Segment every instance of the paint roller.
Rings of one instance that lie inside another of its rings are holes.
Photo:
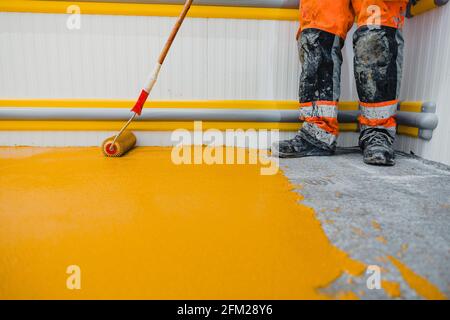
[[[127,130],[128,127],[135,118],[141,115],[143,107],[153,88],[156,83],[159,74],[164,61],[189,10],[192,4],[193,0],[186,0],[184,7],[174,26],[168,39],[159,57],[156,65],[153,71],[149,77],[135,105],[131,110],[133,113],[130,118],[116,135],[105,140],[102,145],[102,149],[105,156],[110,157],[121,157],[136,145],[136,136],[131,131]]]

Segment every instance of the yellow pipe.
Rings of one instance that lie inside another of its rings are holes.
[[[214,100],[166,101],[163,100],[159,101],[149,101],[146,105],[147,108],[178,108],[201,109],[205,108],[216,109],[239,109],[262,110],[297,110],[299,105],[297,101],[293,100]],[[0,108],[5,107],[12,107],[16,108],[27,107],[31,108],[35,107],[58,108],[127,108],[131,109],[135,102],[134,100],[112,100],[90,99],[2,99],[0,102]],[[400,111],[413,112],[421,112],[423,101],[405,101],[400,103]],[[346,111],[358,110],[358,102],[354,101],[341,101],[339,104],[339,110]]]
[[[239,109],[262,110],[297,110],[300,104],[294,100],[193,100],[189,101],[148,101],[145,108],[178,108],[201,109],[205,108],[216,109]],[[126,108],[131,109],[135,102],[134,100],[110,100],[88,99],[4,99],[0,101],[0,108],[5,107],[12,107],[16,108],[27,107],[31,108],[35,107],[58,108]],[[344,101],[339,103],[339,109],[347,111],[358,110],[358,103],[354,101]],[[409,104],[414,104],[414,102],[408,103]],[[416,103],[421,105],[421,102]]]
[[[141,16],[158,16],[171,17],[178,16],[183,6],[179,5],[146,4],[126,3],[77,2],[55,1],[30,1],[22,0],[18,1],[0,0],[0,12],[17,12],[40,13],[67,14],[68,7],[75,5],[79,7],[82,14]],[[298,21],[298,10],[294,9],[260,8],[238,7],[214,6],[193,6],[189,12],[188,17],[195,18],[218,18],[241,19],[274,20],[279,20]]]
[[[340,103],[339,101],[338,109],[342,111],[354,111],[359,109],[359,106],[358,102],[352,101],[341,101]]]
[[[416,5],[412,5],[410,8],[409,13],[410,16],[415,16],[426,12],[446,4],[447,2],[448,1],[436,0],[419,0]]]
[[[410,101],[412,102],[406,101],[408,102],[401,102],[400,107],[400,111],[409,112],[421,113],[422,111],[423,102],[421,101]]]
[[[124,122],[118,121],[28,121],[6,120],[0,122],[0,131],[114,131],[119,129]],[[202,125],[203,130],[215,129],[223,131],[229,129],[239,129],[246,130],[250,129],[259,130],[267,129],[265,130],[297,131],[301,125],[300,123],[274,123],[252,122],[203,122]],[[194,127],[193,122],[161,122],[141,121],[131,124],[130,129],[136,131],[171,131],[179,129],[193,130]],[[419,129],[399,125],[398,130],[399,134],[415,137],[419,137]],[[345,132],[357,132],[358,128],[358,124],[339,124],[340,131]]]
[[[397,130],[398,134],[403,135],[405,135],[413,137],[418,137],[419,135],[419,130],[418,128],[403,126],[404,125],[399,125]]]
[[[123,121],[63,121],[17,120],[2,120],[0,123],[0,131],[114,131],[119,129],[123,125]],[[302,123],[276,123],[254,122],[211,122],[202,122],[202,126],[203,130],[215,129],[219,130],[234,129],[241,129],[246,130],[250,129],[259,130],[267,129],[268,130],[277,129],[281,131],[297,131]],[[167,121],[163,122],[149,121],[140,121],[130,124],[130,130],[141,131],[171,131],[179,129],[194,130],[194,122],[190,121]],[[357,124],[340,124],[340,130],[345,132],[348,131],[357,131]]]

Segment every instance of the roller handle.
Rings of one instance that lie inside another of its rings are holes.
[[[136,103],[132,109],[130,110],[132,111],[136,113],[136,114],[140,116],[142,112],[144,105],[149,95],[149,91],[148,93],[145,89],[142,89],[141,93]]]
[[[137,115],[141,115],[144,105],[157,80],[160,70],[174,41],[179,30],[194,0],[187,0],[181,13],[177,20],[165,45],[158,59],[158,61],[152,73],[148,79],[145,86],[142,90],[138,100],[135,105],[131,110],[137,114]]]
[[[178,32],[193,2],[193,0],[187,0],[181,13],[177,20],[167,41],[159,57],[158,61],[161,66],[164,63],[165,59]]]

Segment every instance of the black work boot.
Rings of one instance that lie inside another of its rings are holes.
[[[304,133],[300,132],[296,137],[290,140],[279,141],[272,144],[271,150],[272,156],[283,158],[299,158],[313,156],[330,156],[334,154],[335,148],[329,146],[322,142],[316,140],[310,136]]]
[[[395,165],[395,153],[393,148],[394,138],[387,130],[378,128],[368,128],[361,132],[359,144],[363,152],[363,158],[365,163],[370,165],[391,166]]]

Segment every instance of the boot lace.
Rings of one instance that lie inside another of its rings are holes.
[[[363,135],[361,139],[361,143],[364,145],[381,146],[386,146],[384,145],[392,146],[394,142],[394,138],[388,133],[385,130],[381,129],[368,129]]]

